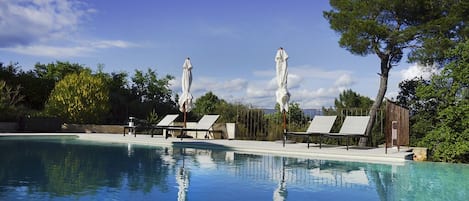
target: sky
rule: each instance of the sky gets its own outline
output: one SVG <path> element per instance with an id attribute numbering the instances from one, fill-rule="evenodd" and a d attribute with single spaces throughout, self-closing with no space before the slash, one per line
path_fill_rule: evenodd
<path id="1" fill-rule="evenodd" d="M 190 57 L 193 65 L 192 73 L 193 77 L 191 92 L 196 99 L 210 91 L 229 102 L 237 102 L 261 108 L 274 108 L 276 86 L 274 57 L 278 48 L 283 47 L 289 56 L 288 63 L 288 88 L 291 95 L 291 102 L 299 103 L 302 108 L 317 109 L 334 105 L 334 100 L 343 90 L 350 89 L 374 100 L 379 89 L 379 60 L 376 55 L 360 56 L 354 55 L 339 46 L 340 35 L 332 30 L 322 13 L 331 9 L 328 0 L 296 0 L 292 1 L 270 0 L 133 0 L 0 0 L 0 63 L 18 62 L 22 70 L 31 70 L 36 63 L 48 64 L 58 61 L 68 61 L 72 63 L 78 63 L 95 70 L 100 65 L 104 65 L 104 72 L 126 72 L 132 76 L 136 70 L 146 71 L 149 67 L 156 71 L 160 78 L 170 74 L 176 78 L 170 82 L 174 93 L 181 93 L 182 66 L 186 57 Z M 403 59 L 400 64 L 391 70 L 386 97 L 392 98 L 398 94 L 398 85 L 402 80 L 420 76 L 428 77 L 433 71 L 426 70 L 419 65 L 408 63 Z"/>

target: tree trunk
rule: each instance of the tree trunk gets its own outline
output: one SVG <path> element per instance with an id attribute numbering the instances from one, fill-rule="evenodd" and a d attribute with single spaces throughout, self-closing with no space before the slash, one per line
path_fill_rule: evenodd
<path id="1" fill-rule="evenodd" d="M 389 60 L 389 56 L 388 56 L 381 58 L 381 68 L 380 81 L 380 85 L 378 93 L 369 113 L 370 119 L 368 123 L 365 135 L 368 137 L 361 137 L 359 142 L 359 146 L 366 146 L 368 138 L 369 137 L 372 137 L 372 131 L 375 121 L 378 109 L 379 109 L 383 101 L 387 89 L 389 72 L 392 66 L 390 65 Z"/>

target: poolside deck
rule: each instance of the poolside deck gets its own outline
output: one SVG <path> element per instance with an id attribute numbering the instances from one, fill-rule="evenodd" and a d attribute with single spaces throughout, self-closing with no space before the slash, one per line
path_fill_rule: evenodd
<path id="1" fill-rule="evenodd" d="M 332 146 L 325 145 L 320 149 L 318 145 L 314 144 L 308 149 L 305 143 L 286 144 L 284 148 L 281 142 L 256 141 L 240 140 L 214 140 L 184 139 L 170 138 L 166 139 L 161 136 L 156 136 L 152 138 L 148 135 L 138 135 L 135 137 L 132 135 L 123 136 L 118 134 L 76 133 L 0 133 L 0 137 L 6 136 L 76 136 L 83 140 L 87 140 L 103 142 L 124 143 L 157 146 L 183 146 L 197 148 L 207 148 L 224 149 L 243 152 L 262 154 L 272 154 L 284 156 L 306 157 L 310 158 L 360 162 L 383 163 L 402 163 L 411 157 L 412 153 L 411 148 L 401 147 L 400 152 L 396 149 L 388 149 L 387 155 L 384 148 L 372 148 L 350 147 L 347 151 L 345 146 Z"/>

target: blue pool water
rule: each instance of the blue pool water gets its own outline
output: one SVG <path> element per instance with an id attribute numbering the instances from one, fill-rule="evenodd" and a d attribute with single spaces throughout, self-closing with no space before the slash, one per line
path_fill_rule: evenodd
<path id="1" fill-rule="evenodd" d="M 0 200 L 52 200 L 56 201 L 70 200 L 189 200 L 193 201 L 202 200 L 329 200 L 469 200 L 469 165 L 457 164 L 408 162 L 400 165 L 391 165 L 349 162 L 344 162 L 240 153 L 228 150 L 220 150 L 198 149 L 181 146 L 167 148 L 130 145 L 126 144 L 112 144 L 96 143 L 69 138 L 47 138 L 27 139 L 1 137 L 0 142 Z"/>

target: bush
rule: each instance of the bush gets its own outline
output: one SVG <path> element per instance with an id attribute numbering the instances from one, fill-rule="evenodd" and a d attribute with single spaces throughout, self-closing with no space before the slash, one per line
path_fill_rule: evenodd
<path id="1" fill-rule="evenodd" d="M 106 115 L 109 109 L 109 91 L 105 80 L 101 77 L 92 75 L 89 71 L 84 71 L 78 74 L 70 74 L 66 76 L 60 81 L 56 85 L 52 92 L 45 106 L 45 112 L 50 115 L 56 116 L 62 118 L 65 122 L 72 123 L 95 123 L 95 124 L 103 122 Z"/>
<path id="2" fill-rule="evenodd" d="M 10 88 L 12 87 L 8 86 L 6 82 L 0 79 L 0 121 L 16 121 L 20 114 L 19 110 L 21 109 L 16 105 L 25 98 L 23 97 L 25 96 L 20 95 L 20 88 L 19 84 L 16 88 Z"/>

